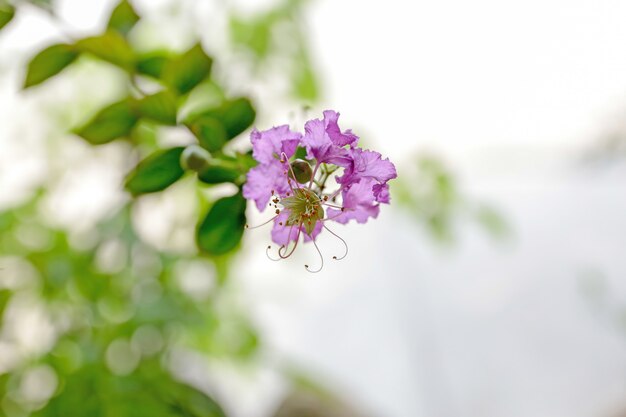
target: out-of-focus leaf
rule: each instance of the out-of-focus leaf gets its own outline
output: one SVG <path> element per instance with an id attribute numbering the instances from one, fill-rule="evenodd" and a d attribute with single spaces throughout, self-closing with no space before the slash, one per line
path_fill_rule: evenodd
<path id="1" fill-rule="evenodd" d="M 227 133 L 223 124 L 217 119 L 209 115 L 205 115 L 198 118 L 188 125 L 189 128 L 197 138 L 201 146 L 207 150 L 213 152 L 222 149 L 223 145 L 228 141 Z"/>
<path id="2" fill-rule="evenodd" d="M 225 128 L 229 138 L 234 138 L 252 125 L 256 117 L 256 113 L 250 101 L 246 98 L 239 98 L 225 103 L 224 103 L 217 113 Z"/>
<path id="3" fill-rule="evenodd" d="M 78 57 L 79 53 L 72 45 L 58 44 L 46 48 L 40 52 L 29 62 L 23 88 L 27 88 L 41 83 L 60 72 L 74 61 Z"/>
<path id="4" fill-rule="evenodd" d="M 136 70 L 141 74 L 147 75 L 156 78 L 161 78 L 164 69 L 168 62 L 169 62 L 170 58 L 164 54 L 152 54 L 144 56 L 137 59 L 136 66 Z"/>
<path id="5" fill-rule="evenodd" d="M 78 371 L 68 375 L 63 381 L 60 394 L 53 398 L 46 407 L 33 413 L 33 417 L 72 416 L 76 415 L 102 417 L 106 416 L 125 417 L 147 416 L 154 417 L 226 417 L 221 408 L 214 400 L 203 393 L 189 386 L 175 381 L 172 376 L 154 366 L 142 365 L 139 371 L 126 376 L 116 376 L 98 365 L 87 366 Z"/>
<path id="6" fill-rule="evenodd" d="M 488 206 L 482 205 L 475 212 L 476 219 L 492 236 L 500 238 L 505 237 L 510 234 L 510 228 L 503 216 L 496 210 Z"/>
<path id="7" fill-rule="evenodd" d="M 256 113 L 250 101 L 246 98 L 238 98 L 236 99 L 227 101 L 217 108 L 207 110 L 202 113 L 195 115 L 188 120 L 187 124 L 198 138 L 203 146 L 207 146 L 208 151 L 217 146 L 222 146 L 218 124 L 214 121 L 219 121 L 226 135 L 226 140 L 234 138 L 251 126 L 255 119 Z"/>
<path id="8" fill-rule="evenodd" d="M 11 295 L 11 291 L 4 289 L 0 289 L 0 317 L 2 317 L 2 315 L 7 304 L 10 299 Z"/>
<path id="9" fill-rule="evenodd" d="M 81 51 L 89 53 L 99 58 L 129 71 L 133 70 L 135 66 L 135 60 L 134 53 L 124 37 L 117 30 L 107 30 L 104 34 L 79 40 L 75 46 Z"/>
<path id="10" fill-rule="evenodd" d="M 134 195 L 139 195 L 148 193 L 161 191 L 178 181 L 184 175 L 184 171 L 180 164 L 180 158 L 185 147 L 177 147 L 169 149 L 155 152 L 139 163 L 137 167 L 128 176 L 126 182 L 126 189 Z"/>
<path id="11" fill-rule="evenodd" d="M 305 101 L 314 102 L 319 98 L 319 90 L 317 81 L 314 72 L 308 63 L 296 66 L 293 76 L 293 92 L 296 97 Z"/>
<path id="12" fill-rule="evenodd" d="M 265 58 L 269 52 L 271 44 L 271 30 L 274 19 L 262 18 L 260 20 L 246 21 L 233 17 L 230 22 L 230 32 L 231 38 L 234 44 L 245 48 L 251 52 L 259 59 Z"/>
<path id="13" fill-rule="evenodd" d="M 222 255 L 234 249 L 240 242 L 244 231 L 246 219 L 245 215 L 246 201 L 240 192 L 233 196 L 220 199 L 212 206 L 207 215 L 198 227 L 197 234 L 197 242 L 200 249 L 205 252 L 211 255 Z"/>
<path id="14" fill-rule="evenodd" d="M 93 144 L 102 144 L 107 143 L 115 139 L 129 135 L 138 120 L 135 110 L 135 104 L 131 99 L 126 99 L 113 104 L 105 108 L 98 113 L 85 125 L 74 132 Z"/>
<path id="15" fill-rule="evenodd" d="M 7 5 L 0 4 L 0 29 L 1 29 L 9 23 L 13 18 L 15 14 L 15 8 L 12 6 L 7 4 Z"/>
<path id="16" fill-rule="evenodd" d="M 176 125 L 177 117 L 176 98 L 173 94 L 166 90 L 143 98 L 138 103 L 137 110 L 140 116 L 144 117 L 169 125 Z"/>
<path id="17" fill-rule="evenodd" d="M 201 45 L 197 44 L 184 54 L 166 63 L 162 75 L 163 80 L 173 87 L 177 91 L 181 94 L 187 93 L 209 76 L 212 65 L 212 59 L 204 51 Z"/>
<path id="18" fill-rule="evenodd" d="M 107 28 L 115 30 L 123 35 L 127 35 L 137 22 L 138 22 L 140 18 L 128 0 L 122 0 L 113 10 L 108 22 Z"/>
<path id="19" fill-rule="evenodd" d="M 27 2 L 35 6 L 40 8 L 49 13 L 53 12 L 52 0 L 26 0 Z"/>
<path id="20" fill-rule="evenodd" d="M 220 159 L 212 158 L 204 169 L 198 173 L 198 178 L 203 182 L 209 184 L 218 184 L 228 182 L 236 183 L 241 180 L 242 173 L 236 161 L 227 161 Z"/>

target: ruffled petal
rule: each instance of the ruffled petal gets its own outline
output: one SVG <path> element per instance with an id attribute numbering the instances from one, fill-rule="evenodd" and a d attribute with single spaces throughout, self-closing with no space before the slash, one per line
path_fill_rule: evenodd
<path id="1" fill-rule="evenodd" d="M 373 187 L 373 191 L 376 201 L 383 203 L 389 204 L 390 202 L 389 186 L 385 183 L 386 184 L 374 184 Z"/>
<path id="2" fill-rule="evenodd" d="M 269 164 L 278 159 L 283 151 L 288 158 L 293 155 L 302 137 L 300 133 L 291 131 L 288 125 L 282 125 L 262 132 L 254 129 L 251 134 L 251 139 L 253 150 L 253 156 L 260 164 Z"/>
<path id="3" fill-rule="evenodd" d="M 262 164 L 250 169 L 247 175 L 247 180 L 243 187 L 243 196 L 247 199 L 254 200 L 259 211 L 264 211 L 272 195 L 272 190 L 279 196 L 284 197 L 290 189 L 283 167 L 276 159 L 273 163 L 267 164 Z"/>
<path id="4" fill-rule="evenodd" d="M 363 150 L 359 148 L 349 150 L 353 161 L 353 165 L 345 169 L 344 173 L 341 177 L 337 177 L 337 182 L 346 186 L 359 182 L 363 178 L 375 179 L 379 183 L 385 183 L 390 180 L 397 177 L 397 173 L 394 164 L 390 162 L 388 158 L 383 159 L 380 153 L 368 150 Z"/>
<path id="5" fill-rule="evenodd" d="M 340 114 L 332 110 L 328 110 L 323 112 L 324 116 L 325 129 L 330 139 L 334 144 L 334 145 L 342 147 L 346 145 L 350 145 L 351 147 L 356 146 L 359 138 L 355 135 L 349 130 L 342 132 L 341 131 L 338 125 L 338 119 Z"/>
<path id="6" fill-rule="evenodd" d="M 353 184 L 342 192 L 343 203 L 342 203 L 343 211 L 337 209 L 329 208 L 327 211 L 328 218 L 338 222 L 344 224 L 353 219 L 360 223 L 366 223 L 369 218 L 375 218 L 379 215 L 380 208 L 373 191 L 373 186 L 377 183 L 372 179 L 362 179 L 359 183 Z"/>

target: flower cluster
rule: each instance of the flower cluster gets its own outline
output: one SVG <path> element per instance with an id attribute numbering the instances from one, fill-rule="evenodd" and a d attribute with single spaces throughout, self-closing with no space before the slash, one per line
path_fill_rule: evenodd
<path id="1" fill-rule="evenodd" d="M 274 221 L 272 240 L 280 246 L 276 260 L 288 258 L 295 250 L 302 234 L 304 242 L 312 241 L 321 257 L 315 239 L 324 228 L 344 243 L 346 242 L 328 228 L 327 222 L 332 220 L 344 224 L 353 219 L 364 224 L 368 219 L 377 217 L 382 203 L 390 203 L 388 181 L 397 177 L 395 166 L 387 159 L 383 159 L 380 153 L 357 147 L 358 137 L 349 130 L 341 131 L 338 125 L 339 113 L 329 110 L 323 113 L 323 120 L 316 119 L 306 122 L 304 135 L 290 130 L 289 126 L 285 125 L 262 131 L 254 130 L 251 134 L 253 156 L 259 164 L 249 171 L 243 190 L 244 197 L 254 201 L 261 212 L 269 206 L 274 208 L 275 216 L 264 224 Z M 347 244 L 346 251 L 339 259 L 343 259 L 347 253 Z"/>

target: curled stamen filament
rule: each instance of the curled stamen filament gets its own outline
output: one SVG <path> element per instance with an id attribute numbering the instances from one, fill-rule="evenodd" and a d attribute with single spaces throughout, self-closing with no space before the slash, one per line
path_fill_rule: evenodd
<path id="1" fill-rule="evenodd" d="M 298 224 L 298 232 L 295 241 L 295 243 L 291 250 L 286 255 L 282 253 L 281 254 L 281 249 L 283 249 L 287 252 L 287 247 L 283 245 L 279 250 L 278 253 L 281 259 L 286 259 L 290 257 L 294 252 L 298 245 L 299 240 L 301 232 L 301 228 L 302 224 Z M 293 227 L 293 224 L 290 228 L 289 233 L 289 239 L 291 236 L 292 231 Z"/>
<path id="2" fill-rule="evenodd" d="M 325 225 L 322 226 L 329 232 L 336 237 L 344 244 L 345 250 L 344 254 L 341 256 L 340 257 L 334 256 L 333 257 L 334 260 L 341 260 L 345 258 L 347 256 L 348 252 L 348 246 L 345 240 L 339 236 Z"/>
<path id="3" fill-rule="evenodd" d="M 282 259 L 280 258 L 274 258 L 270 256 L 269 252 L 271 249 L 271 245 L 268 245 L 266 249 L 266 255 L 268 258 L 269 259 L 273 261 L 279 261 Z M 284 247 L 284 244 L 279 250 Z"/>
<path id="4" fill-rule="evenodd" d="M 320 250 L 315 241 L 316 240 L 312 240 L 313 243 L 319 255 L 321 260 L 321 264 L 319 268 L 317 270 L 313 270 L 309 269 L 309 265 L 305 265 L 305 269 L 309 272 L 312 273 L 316 273 L 320 272 L 323 268 L 324 264 L 324 259 L 322 254 Z"/>

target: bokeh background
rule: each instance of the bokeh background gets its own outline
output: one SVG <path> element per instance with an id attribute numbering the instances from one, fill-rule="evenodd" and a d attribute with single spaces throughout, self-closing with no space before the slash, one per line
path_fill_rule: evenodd
<path id="1" fill-rule="evenodd" d="M 321 274 L 310 275 L 302 267 L 317 255 L 305 244 L 293 258 L 276 264 L 265 257 L 270 228 L 247 231 L 238 250 L 227 257 L 199 254 L 194 241 L 194 227 L 212 200 L 233 193 L 232 185 L 202 186 L 191 174 L 165 191 L 132 199 L 123 189 L 124 178 L 141 156 L 156 148 L 190 144 L 194 136 L 176 127 L 141 126 L 134 134 L 139 147 L 117 142 L 94 147 L 69 132 L 134 87 L 117 67 L 88 57 L 41 85 L 22 90 L 27 64 L 38 51 L 51 44 L 101 33 L 116 2 L 103 0 L 22 1 L 14 18 L 0 33 L 0 415 L 215 416 L 379 416 L 383 417 L 460 416 L 618 416 L 626 412 L 625 192 L 626 104 L 625 4 L 617 1 L 385 1 L 135 0 L 130 2 L 141 18 L 128 40 L 138 50 L 186 51 L 198 41 L 214 61 L 213 78 L 228 97 L 246 95 L 254 102 L 259 130 L 288 122 L 297 128 L 329 107 L 342 113 L 340 124 L 397 164 L 399 178 L 391 183 L 393 201 L 374 222 L 338 228 L 351 250 L 345 261 L 329 262 Z M 320 246 L 327 254 L 340 248 L 335 240 L 321 236 Z M 232 141 L 233 149 L 247 150 L 246 131 Z M 267 217 L 248 206 L 251 224 Z"/>

